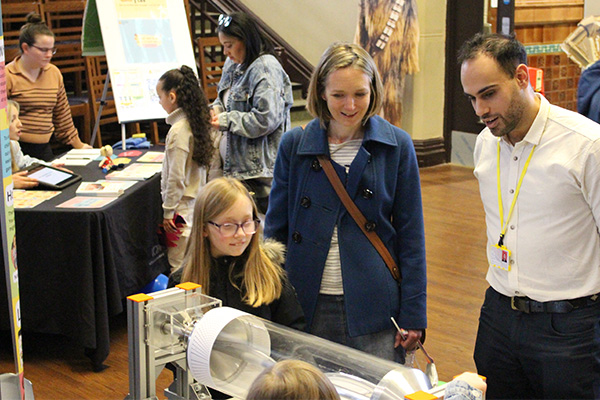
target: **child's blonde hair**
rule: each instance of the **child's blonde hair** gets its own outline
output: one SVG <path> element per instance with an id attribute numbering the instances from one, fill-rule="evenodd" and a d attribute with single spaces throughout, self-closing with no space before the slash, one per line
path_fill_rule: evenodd
<path id="1" fill-rule="evenodd" d="M 298 360 L 284 360 L 276 363 L 261 373 L 255 380 L 251 386 L 248 394 L 246 400 L 273 399 L 300 400 L 312 400 L 316 399 L 327 400 L 340 400 L 340 397 L 330 380 L 326 377 L 324 373 L 314 366 L 306 362 Z"/>
<path id="2" fill-rule="evenodd" d="M 8 124 L 10 125 L 12 120 L 13 114 L 16 110 L 17 115 L 20 111 L 20 107 L 19 103 L 13 100 L 7 100 L 7 112 Z M 18 166 L 16 162 L 15 155 L 12 146 L 10 147 L 11 151 L 11 168 L 13 174 L 19 170 Z"/>
<path id="3" fill-rule="evenodd" d="M 209 238 L 204 233 L 208 228 L 207 224 L 222 213 L 230 209 L 241 196 L 248 198 L 252 205 L 253 212 L 252 219 L 258 219 L 258 213 L 256 205 L 246 187 L 238 180 L 231 178 L 218 178 L 208 183 L 201 191 L 196 201 L 194 212 L 194 220 L 182 273 L 182 282 L 190 281 L 202 285 L 204 293 L 210 295 L 210 271 L 215 263 L 211 255 Z M 248 246 L 244 253 L 247 257 L 242 270 L 242 284 L 238 289 L 242 292 L 242 300 L 253 307 L 269 304 L 281 296 L 283 285 L 282 280 L 284 273 L 280 264 L 268 257 L 260 243 L 260 234 L 258 230 L 252 237 Z M 235 285 L 232 273 L 233 263 L 229 272 L 229 280 Z"/>

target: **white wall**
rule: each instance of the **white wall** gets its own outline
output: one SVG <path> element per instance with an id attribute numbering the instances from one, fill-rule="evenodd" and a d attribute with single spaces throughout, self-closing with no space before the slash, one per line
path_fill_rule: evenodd
<path id="1" fill-rule="evenodd" d="M 250 9 L 262 19 L 301 54 L 313 65 L 316 65 L 323 51 L 334 41 L 353 41 L 358 15 L 358 1 L 338 0 L 304 0 L 300 1 L 294 0 L 242 0 Z"/>
<path id="2" fill-rule="evenodd" d="M 584 16 L 587 17 L 593 15 L 600 15 L 600 1 L 598 0 L 585 0 L 584 5 Z"/>

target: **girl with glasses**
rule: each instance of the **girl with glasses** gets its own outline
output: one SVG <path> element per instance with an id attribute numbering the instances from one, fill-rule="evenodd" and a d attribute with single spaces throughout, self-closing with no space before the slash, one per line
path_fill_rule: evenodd
<path id="1" fill-rule="evenodd" d="M 19 40 L 20 55 L 6 66 L 6 80 L 7 96 L 21 104 L 21 119 L 23 126 L 21 138 L 21 148 L 25 154 L 47 161 L 53 160 L 54 156 L 49 143 L 52 136 L 65 144 L 78 149 L 83 148 L 91 148 L 91 146 L 81 141 L 73 122 L 62 75 L 58 68 L 50 63 L 53 56 L 56 52 L 54 34 L 42 20 L 40 15 L 36 13 L 30 13 L 27 17 L 27 23 L 21 28 Z"/>
<path id="2" fill-rule="evenodd" d="M 265 214 L 267 206 L 277 149 L 282 133 L 291 128 L 290 111 L 293 101 L 290 79 L 279 62 L 273 55 L 273 46 L 259 31 L 256 24 L 248 15 L 238 12 L 219 16 L 218 36 L 227 59 L 224 64 L 222 76 L 218 85 L 218 98 L 213 102 L 212 126 L 222 133 L 219 147 L 223 166 L 223 174 L 242 180 L 254 194 L 260 212 Z"/>
<path id="3" fill-rule="evenodd" d="M 260 223 L 256 206 L 249 192 L 241 182 L 232 178 L 219 178 L 209 182 L 201 191 L 196 201 L 193 225 L 185 260 L 182 267 L 172 273 L 169 279 L 169 286 L 188 281 L 201 284 L 205 294 L 221 299 L 224 306 L 229 306 L 292 328 L 304 329 L 304 317 L 301 307 L 282 267 L 285 257 L 283 245 L 272 240 L 263 241 L 259 232 Z"/>

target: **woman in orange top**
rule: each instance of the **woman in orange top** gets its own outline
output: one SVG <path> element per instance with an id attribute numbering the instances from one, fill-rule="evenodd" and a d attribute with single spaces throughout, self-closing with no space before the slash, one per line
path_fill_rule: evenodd
<path id="1" fill-rule="evenodd" d="M 19 41 L 19 47 L 21 54 L 6 66 L 6 74 L 7 96 L 21 105 L 21 113 L 20 118 L 23 125 L 21 140 L 21 148 L 25 154 L 48 161 L 54 158 L 49 142 L 53 135 L 62 142 L 75 148 L 91 148 L 91 146 L 82 142 L 74 126 L 63 81 L 63 77 L 58 68 L 50 63 L 52 57 L 56 52 L 54 34 L 42 20 L 39 14 L 31 13 L 27 17 L 27 22 L 21 29 Z"/>

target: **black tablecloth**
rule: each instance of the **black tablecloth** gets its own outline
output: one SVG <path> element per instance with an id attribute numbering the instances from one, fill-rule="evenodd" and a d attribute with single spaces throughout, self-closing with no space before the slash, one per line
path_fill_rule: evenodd
<path id="1" fill-rule="evenodd" d="M 166 255 L 158 243 L 156 228 L 162 217 L 160 190 L 160 173 L 145 181 L 138 182 L 113 202 L 101 209 L 62 209 L 55 206 L 73 197 L 79 184 L 70 185 L 59 195 L 31 209 L 16 209 L 17 248 L 22 324 L 24 332 L 28 331 L 67 335 L 85 347 L 95 369 L 100 370 L 109 352 L 109 317 L 123 312 L 123 298 L 138 291 L 158 275 L 169 270 Z M 97 162 L 93 162 L 84 167 L 69 166 L 68 168 L 81 175 L 84 181 L 94 181 L 105 177 L 97 166 Z M 9 328 L 5 276 L 2 272 L 0 280 L 0 322 L 3 329 Z"/>

